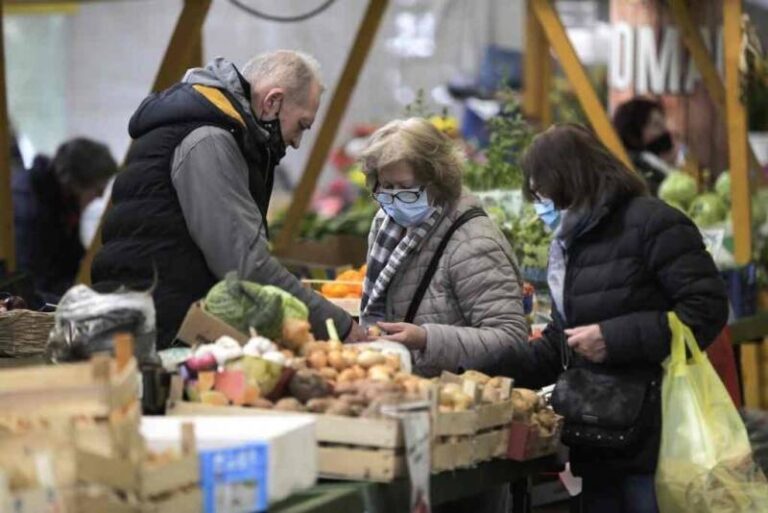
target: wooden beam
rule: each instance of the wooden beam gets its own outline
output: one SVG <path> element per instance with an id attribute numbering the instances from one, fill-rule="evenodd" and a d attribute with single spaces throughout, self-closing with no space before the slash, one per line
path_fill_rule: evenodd
<path id="1" fill-rule="evenodd" d="M 526 14 L 525 44 L 524 55 L 524 83 L 523 110 L 526 116 L 539 122 L 541 127 L 545 128 L 552 123 L 551 105 L 549 99 L 549 93 L 551 89 L 552 71 L 552 65 L 549 53 L 549 46 L 545 34 L 532 9 L 528 0 Z"/>
<path id="2" fill-rule="evenodd" d="M 741 57 L 742 27 L 742 9 L 741 0 L 723 0 L 724 42 L 726 76 L 725 91 L 729 158 L 731 178 L 732 212 L 735 260 L 738 265 L 747 265 L 752 259 L 751 197 L 747 146 L 747 125 L 745 109 L 741 99 L 741 79 L 739 63 Z"/>
<path id="3" fill-rule="evenodd" d="M 11 178 L 12 172 L 10 160 L 10 142 L 5 73 L 4 36 L 3 38 L 4 7 L 0 1 L 0 262 L 5 263 L 5 270 L 10 273 L 16 270 L 16 263 L 14 229 L 13 206 L 11 187 Z"/>
<path id="4" fill-rule="evenodd" d="M 676 25 L 680 28 L 682 39 L 702 77 L 703 82 L 709 94 L 716 106 L 725 118 L 726 112 L 726 102 L 725 87 L 709 50 L 698 28 L 693 21 L 689 13 L 689 7 L 686 0 L 670 0 L 668 5 L 670 13 Z M 761 168 L 753 150 L 750 145 L 749 150 L 749 163 L 752 170 L 759 171 Z"/>
<path id="5" fill-rule="evenodd" d="M 211 4 L 211 0 L 185 0 L 183 7 L 150 92 L 156 92 L 164 90 L 180 80 L 187 69 L 202 65 L 202 28 Z M 107 205 L 94 238 L 81 262 L 77 281 L 87 285 L 91 285 L 91 267 L 95 256 L 101 247 L 101 237 L 103 221 L 111 206 L 111 199 Z"/>
<path id="6" fill-rule="evenodd" d="M 387 7 L 388 0 L 370 0 L 368 6 L 353 43 L 316 140 L 309 157 L 301 180 L 296 189 L 283 226 L 275 243 L 275 254 L 279 255 L 281 251 L 285 250 L 291 245 L 299 230 L 300 224 L 308 206 L 320 175 L 325 164 L 346 109 L 375 38 Z"/>
<path id="7" fill-rule="evenodd" d="M 608 116 L 605 108 L 601 103 L 586 73 L 550 0 L 531 0 L 531 6 L 543 29 L 551 46 L 555 51 L 566 75 L 576 93 L 582 108 L 597 135 L 610 151 L 632 170 L 632 164 Z"/>

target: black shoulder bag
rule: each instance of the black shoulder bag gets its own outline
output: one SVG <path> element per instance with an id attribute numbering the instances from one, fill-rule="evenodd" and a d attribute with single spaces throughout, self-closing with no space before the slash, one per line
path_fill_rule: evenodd
<path id="1" fill-rule="evenodd" d="M 551 403 L 558 414 L 564 417 L 562 440 L 567 445 L 620 449 L 631 447 L 641 440 L 652 423 L 660 396 L 660 376 L 653 377 L 627 369 L 621 370 L 582 367 L 568 368 L 572 349 L 566 344 L 564 332 L 560 329 L 565 371 L 559 377 L 552 395 Z"/>
<path id="2" fill-rule="evenodd" d="M 473 207 L 464 212 L 460 217 L 455 220 L 446 233 L 431 260 L 426 272 L 422 278 L 410 304 L 404 322 L 407 323 L 413 323 L 414 319 L 426 292 L 438 267 L 441 258 L 453 234 L 462 226 L 467 222 L 474 218 L 487 216 L 486 212 L 482 209 L 478 207 Z"/>

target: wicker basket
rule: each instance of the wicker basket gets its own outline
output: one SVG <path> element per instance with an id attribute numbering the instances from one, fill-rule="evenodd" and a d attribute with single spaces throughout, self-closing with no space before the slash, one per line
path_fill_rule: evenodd
<path id="1" fill-rule="evenodd" d="M 0 314 L 0 357 L 11 357 L 16 358 L 36 356 L 44 353 L 49 334 L 54 324 L 54 314 L 38 312 L 29 310 L 14 310 Z"/>

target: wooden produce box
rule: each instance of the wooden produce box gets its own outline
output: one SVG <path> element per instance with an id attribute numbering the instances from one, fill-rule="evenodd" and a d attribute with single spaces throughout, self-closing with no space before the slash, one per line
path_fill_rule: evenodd
<path id="1" fill-rule="evenodd" d="M 172 415 L 221 415 L 270 416 L 311 415 L 315 420 L 315 434 L 317 441 L 317 463 L 319 476 L 326 478 L 388 482 L 406 474 L 403 437 L 400 423 L 394 419 L 378 419 L 356 418 L 331 415 L 317 415 L 231 406 L 216 406 L 187 402 L 179 402 L 167 414 Z"/>
<path id="2" fill-rule="evenodd" d="M 506 457 L 516 461 L 524 461 L 531 460 L 556 453 L 560 445 L 560 441 L 563 423 L 563 418 L 559 416 L 557 424 L 551 435 L 547 436 L 541 436 L 538 427 L 535 425 L 518 421 L 513 421 L 509 428 L 509 435 L 508 446 Z"/>
<path id="3" fill-rule="evenodd" d="M 96 355 L 89 362 L 2 370 L 0 374 L 0 417 L 8 415 L 27 415 L 36 416 L 43 412 L 48 417 L 77 417 L 106 418 L 114 411 L 135 402 L 138 396 L 139 378 L 136 361 L 132 356 L 123 364 L 104 355 Z"/>
<path id="4" fill-rule="evenodd" d="M 100 490 L 81 491 L 78 495 L 77 501 L 78 507 L 77 513 L 170 513 L 201 512 L 203 508 L 202 492 L 196 485 L 174 492 L 170 495 L 157 500 L 151 499 L 143 503 L 128 502 L 122 499 L 117 495 L 106 489 Z"/>
<path id="5" fill-rule="evenodd" d="M 113 451 L 109 454 L 100 453 L 79 447 L 76 454 L 77 472 L 80 482 L 100 485 L 109 489 L 132 494 L 141 502 L 153 503 L 153 507 L 159 504 L 155 497 L 171 495 L 175 491 L 197 486 L 199 482 L 198 455 L 195 446 L 194 429 L 188 424 L 182 427 L 180 452 L 178 457 L 169 458 L 162 461 L 154 461 L 148 458 L 144 447 L 136 448 L 136 451 Z M 144 445 L 137 432 L 136 441 Z"/>

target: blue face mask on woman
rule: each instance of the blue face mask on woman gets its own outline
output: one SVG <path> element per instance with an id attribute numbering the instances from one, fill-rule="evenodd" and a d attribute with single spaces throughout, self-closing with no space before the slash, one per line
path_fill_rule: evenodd
<path id="1" fill-rule="evenodd" d="M 427 192 L 422 188 L 418 189 L 381 190 L 375 195 L 381 195 L 383 200 L 385 195 L 391 199 L 391 203 L 386 203 L 379 200 L 382 208 L 386 213 L 390 217 L 398 224 L 406 228 L 419 225 L 424 221 L 434 212 L 434 208 L 429 203 Z M 412 202 L 405 202 L 399 196 L 404 192 L 418 195 L 418 198 Z"/>
<path id="2" fill-rule="evenodd" d="M 536 212 L 538 216 L 552 231 L 556 230 L 560 223 L 561 217 L 561 213 L 555 206 L 551 199 L 543 199 L 533 203 Z"/>

